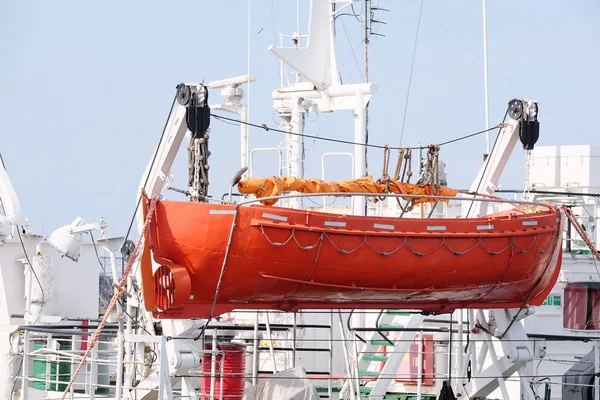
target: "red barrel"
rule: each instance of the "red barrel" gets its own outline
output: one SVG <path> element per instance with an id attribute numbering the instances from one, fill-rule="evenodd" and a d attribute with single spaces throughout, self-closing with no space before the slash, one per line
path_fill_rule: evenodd
<path id="1" fill-rule="evenodd" d="M 218 344 L 218 349 L 224 352 L 224 356 L 220 354 L 216 356 L 216 377 L 214 394 L 215 398 L 219 398 L 221 391 L 223 391 L 223 399 L 241 399 L 243 395 L 245 383 L 245 348 L 239 345 L 231 344 L 224 345 Z M 210 395 L 211 379 L 211 368 L 212 354 L 206 353 L 202 355 L 202 380 L 201 395 L 205 396 Z M 221 389 L 221 380 L 220 373 L 221 363 L 223 363 L 223 384 Z M 213 345 L 207 344 L 205 350 L 211 350 Z"/>

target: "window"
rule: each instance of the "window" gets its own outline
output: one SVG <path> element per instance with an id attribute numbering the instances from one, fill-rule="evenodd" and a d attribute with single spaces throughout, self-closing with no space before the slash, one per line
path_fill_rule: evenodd
<path id="1" fill-rule="evenodd" d="M 600 330 L 600 282 L 575 282 L 577 283 L 568 283 L 564 291 L 563 325 L 566 329 L 585 330 Z"/>

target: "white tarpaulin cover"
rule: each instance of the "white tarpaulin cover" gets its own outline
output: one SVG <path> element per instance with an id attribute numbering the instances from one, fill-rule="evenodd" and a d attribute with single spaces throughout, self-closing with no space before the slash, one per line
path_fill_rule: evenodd
<path id="1" fill-rule="evenodd" d="M 303 367 L 296 367 L 275 374 L 268 378 L 259 381 L 258 385 L 246 389 L 244 393 L 243 400 L 319 400 L 319 396 L 316 390 L 312 385 L 307 376 Z"/>

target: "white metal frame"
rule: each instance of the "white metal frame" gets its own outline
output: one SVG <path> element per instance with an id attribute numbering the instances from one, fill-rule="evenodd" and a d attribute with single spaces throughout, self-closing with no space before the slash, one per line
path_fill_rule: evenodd
<path id="1" fill-rule="evenodd" d="M 277 147 L 270 147 L 268 148 L 253 148 L 250 152 L 250 157 L 249 168 L 248 172 L 250 177 L 253 177 L 254 169 L 254 154 L 257 152 L 278 152 L 278 169 L 279 175 L 283 175 L 283 162 L 282 158 L 283 156 L 281 148 Z"/>
<path id="2" fill-rule="evenodd" d="M 290 132 L 300 134 L 304 132 L 304 114 L 309 111 L 330 112 L 341 110 L 351 110 L 355 116 L 354 153 L 354 176 L 358 178 L 366 176 L 366 106 L 377 89 L 374 83 L 340 84 L 335 57 L 335 47 L 333 33 L 333 23 L 335 14 L 332 10 L 332 3 L 343 3 L 336 13 L 353 3 L 351 0 L 333 1 L 311 1 L 307 45 L 299 48 L 270 47 L 269 50 L 309 82 L 298 82 L 292 86 L 278 89 L 273 92 L 274 108 L 284 119 Z M 298 135 L 288 135 L 287 144 L 289 155 L 288 162 L 290 167 L 289 175 L 303 178 L 303 137 Z M 365 198 L 357 198 L 353 205 L 353 215 L 365 215 Z M 291 204 L 297 208 L 301 207 L 301 198 Z"/>
<path id="3" fill-rule="evenodd" d="M 351 162 L 351 178 L 353 179 L 355 178 L 354 161 L 354 153 L 336 152 L 327 152 L 322 155 L 321 162 L 321 179 L 325 181 L 326 179 L 326 173 L 325 162 L 327 158 L 334 157 L 349 157 Z M 323 197 L 323 211 L 327 213 L 327 199 Z"/>

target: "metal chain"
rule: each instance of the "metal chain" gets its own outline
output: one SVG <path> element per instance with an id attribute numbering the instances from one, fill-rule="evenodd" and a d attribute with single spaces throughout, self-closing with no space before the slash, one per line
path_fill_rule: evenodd
<path id="1" fill-rule="evenodd" d="M 402 174 L 401 181 L 405 181 L 404 180 L 406 176 L 406 182 L 409 183 L 412 176 L 412 150 L 409 146 L 406 150 L 404 157 L 405 162 L 404 167 Z"/>
<path id="2" fill-rule="evenodd" d="M 188 186 L 190 189 L 193 187 L 194 183 L 195 161 L 194 140 L 191 136 L 190 139 L 189 144 L 187 148 L 188 152 Z"/>
<path id="3" fill-rule="evenodd" d="M 426 165 L 423 172 L 416 184 L 422 187 L 428 184 L 432 186 L 433 192 L 435 194 L 437 194 L 437 190 L 439 187 L 439 146 L 431 145 L 429 148 L 427 155 L 427 160 Z"/>
<path id="4" fill-rule="evenodd" d="M 208 172 L 209 168 L 208 159 L 209 155 L 208 147 L 209 131 L 208 129 L 201 140 L 200 138 L 200 151 L 201 157 L 198 163 L 199 168 L 201 176 L 199 190 L 199 194 L 202 199 L 205 199 L 208 195 Z"/>
<path id="5" fill-rule="evenodd" d="M 194 168 L 193 180 L 191 188 L 190 187 L 191 199 L 193 201 L 197 201 L 199 196 L 200 176 L 200 163 L 202 162 L 201 158 L 200 145 L 200 139 L 194 139 L 194 152 L 193 150 L 194 156 L 194 161 L 193 170 Z"/>
<path id="6" fill-rule="evenodd" d="M 523 194 L 523 198 L 525 199 L 530 196 L 529 195 L 530 189 L 531 191 L 530 184 L 530 175 L 531 165 L 532 151 L 530 150 L 526 150 L 525 153 L 525 182 Z"/>
<path id="7" fill-rule="evenodd" d="M 431 182 L 433 194 L 438 196 L 438 190 L 440 186 L 439 183 L 439 147 L 435 146 L 434 148 L 432 145 L 432 182 Z"/>
<path id="8" fill-rule="evenodd" d="M 188 149 L 188 163 L 189 177 L 188 182 L 190 189 L 190 197 L 191 201 L 205 201 L 208 195 L 208 171 L 209 169 L 208 158 L 210 154 L 208 147 L 209 132 L 208 129 L 202 138 L 191 139 Z"/>

